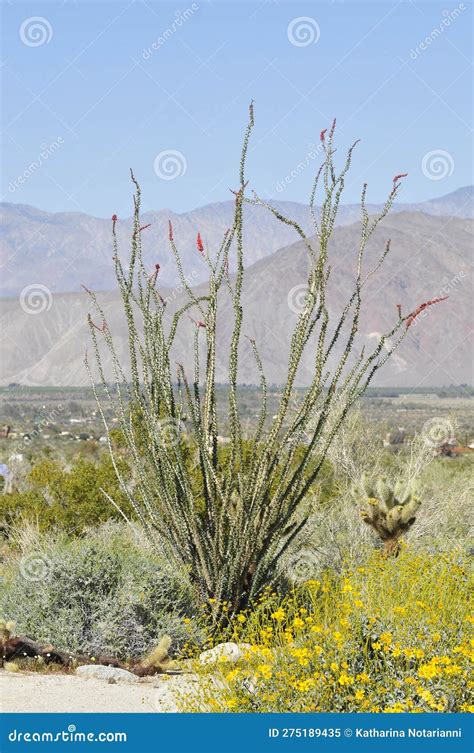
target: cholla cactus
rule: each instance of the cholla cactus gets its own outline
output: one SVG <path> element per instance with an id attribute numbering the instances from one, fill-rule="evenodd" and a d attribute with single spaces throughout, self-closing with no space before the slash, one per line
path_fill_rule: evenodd
<path id="1" fill-rule="evenodd" d="M 4 619 L 0 619 L 0 641 L 8 640 L 12 635 L 15 628 L 15 622 L 11 621 L 5 621 Z"/>
<path id="2" fill-rule="evenodd" d="M 117 215 L 112 217 L 115 270 L 128 326 L 129 369 L 119 360 L 104 311 L 94 293 L 87 290 L 97 313 L 88 320 L 99 374 L 93 374 L 87 357 L 86 364 L 109 440 L 109 447 L 122 488 L 152 541 L 172 559 L 186 565 L 203 598 L 213 606 L 215 620 L 223 603 L 229 611 L 242 609 L 277 574 L 279 562 L 308 521 L 310 513 L 305 501 L 323 466 L 329 446 L 350 409 L 405 336 L 411 314 L 395 316 L 393 325 L 378 339 L 371 353 L 354 352 L 366 282 L 377 272 L 391 248 L 388 240 L 377 262 L 369 269 L 364 263 L 367 244 L 379 222 L 387 215 L 398 193 L 401 175 L 392 180 L 382 211 L 371 219 L 366 208 L 366 184 L 362 189 L 360 241 L 354 258 L 354 290 L 338 313 L 330 315 L 326 293 L 331 272 L 329 245 L 355 144 L 349 150 L 340 170 L 335 169 L 334 126 L 320 133 L 323 160 L 309 196 L 315 236 L 309 237 L 298 224 L 255 195 L 247 197 L 246 158 L 254 121 L 253 104 L 243 144 L 233 222 L 215 256 L 209 252 L 198 233 L 195 247 L 209 270 L 208 288 L 202 295 L 189 286 L 170 222 L 168 243 L 187 299 L 173 317 L 167 316 L 166 303 L 158 291 L 160 265 L 147 269 L 142 256 L 140 212 L 141 192 L 134 175 L 134 223 L 128 267 L 120 261 L 116 231 Z M 264 206 L 279 221 L 292 228 L 305 246 L 310 260 L 305 303 L 292 333 L 286 379 L 282 388 L 280 402 L 272 420 L 267 415 L 267 384 L 257 342 L 248 339 L 260 375 L 261 407 L 254 433 L 245 432 L 238 410 L 238 370 L 242 344 L 244 257 L 243 231 L 246 202 Z M 225 295 L 230 297 L 234 319 L 228 356 L 230 442 L 220 448 L 215 382 L 217 322 Z M 107 416 L 110 406 L 119 424 L 133 465 L 136 484 L 132 493 L 118 467 Z M 172 352 L 177 329 L 183 326 L 193 328 L 194 364 L 175 364 Z M 294 387 L 303 356 L 310 348 L 314 365 L 312 379 L 301 403 L 294 409 Z M 111 390 L 102 360 L 103 347 L 110 352 L 115 384 Z M 197 463 L 189 469 L 189 446 L 197 450 Z M 236 274 L 229 274 L 229 254 L 236 253 Z M 181 431 L 184 414 L 191 426 L 184 440 Z M 314 200 L 322 183 L 322 207 L 317 211 Z M 339 361 L 332 367 L 335 345 L 342 345 Z"/>
<path id="3" fill-rule="evenodd" d="M 361 512 L 363 521 L 371 526 L 384 543 L 384 548 L 387 554 L 396 554 L 399 549 L 401 536 L 409 530 L 416 520 L 415 514 L 422 503 L 416 494 L 413 485 L 407 485 L 400 481 L 392 487 L 385 479 L 379 479 L 376 483 L 372 483 L 365 475 L 362 481 L 363 492 L 366 496 L 365 507 Z"/>

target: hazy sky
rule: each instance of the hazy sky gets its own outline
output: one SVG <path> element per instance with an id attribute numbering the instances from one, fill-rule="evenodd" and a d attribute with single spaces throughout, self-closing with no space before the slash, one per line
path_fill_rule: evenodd
<path id="1" fill-rule="evenodd" d="M 401 200 L 418 201 L 441 195 L 472 182 L 471 154 L 472 68 L 471 30 L 472 6 L 469 2 L 274 2 L 227 2 L 212 0 L 173 2 L 60 1 L 10 2 L 3 2 L 2 199 L 54 211 L 83 211 L 97 216 L 130 215 L 129 166 L 133 167 L 142 185 L 144 209 L 169 207 L 178 211 L 229 198 L 229 187 L 236 187 L 240 146 L 250 99 L 255 99 L 256 125 L 249 157 L 248 178 L 262 196 L 305 202 L 318 161 L 316 150 L 320 132 L 336 115 L 340 156 L 353 139 L 362 138 L 347 189 L 346 201 L 357 201 L 363 180 L 369 183 L 368 201 L 382 201 L 395 173 L 408 172 Z"/>

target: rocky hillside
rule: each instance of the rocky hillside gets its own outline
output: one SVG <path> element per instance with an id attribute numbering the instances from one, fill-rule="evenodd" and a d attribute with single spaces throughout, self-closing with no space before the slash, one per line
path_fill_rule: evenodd
<path id="1" fill-rule="evenodd" d="M 0 264 L 2 271 L 0 294 L 5 296 L 18 294 L 24 287 L 33 283 L 45 285 L 51 292 L 79 291 L 82 283 L 95 290 L 110 290 L 114 288 L 113 266 L 111 262 L 111 223 L 109 219 L 101 219 L 78 213 L 48 213 L 29 206 L 14 204 L 1 204 L 0 209 L 2 232 L 0 238 Z M 191 282 L 197 284 L 205 279 L 206 271 L 205 266 L 195 252 L 195 240 L 198 230 L 211 250 L 218 247 L 225 231 L 232 222 L 233 201 L 209 205 L 183 214 L 176 214 L 166 209 L 148 212 L 142 216 L 143 225 L 152 223 L 142 234 L 144 258 L 151 268 L 159 261 L 163 284 L 174 286 L 176 282 L 176 273 L 168 245 L 168 220 L 172 220 L 177 241 Z M 248 266 L 293 242 L 296 236 L 291 229 L 279 222 L 265 208 L 246 206 L 246 262 Z M 427 214 L 452 216 L 463 218 L 474 216 L 472 188 L 463 188 L 444 197 L 417 205 L 397 204 L 392 211 L 422 211 Z M 312 225 L 308 207 L 297 202 L 274 203 L 286 214 L 294 219 L 310 234 Z M 131 218 L 119 218 L 117 229 L 120 247 L 124 257 L 128 253 L 131 228 Z M 344 225 L 357 221 L 361 215 L 359 205 L 341 206 L 338 217 L 339 224 Z M 377 207 L 373 204 L 368 210 L 376 213 Z"/>
<path id="2" fill-rule="evenodd" d="M 397 317 L 397 303 L 407 313 L 420 303 L 438 295 L 450 295 L 448 300 L 432 308 L 412 326 L 400 350 L 379 375 L 378 384 L 402 386 L 423 386 L 473 382 L 472 351 L 473 288 L 471 267 L 473 221 L 466 219 L 439 217 L 417 212 L 401 212 L 389 216 L 370 240 L 366 262 L 367 268 L 377 258 L 387 238 L 392 238 L 392 251 L 383 268 L 367 287 L 357 347 L 372 347 L 376 333 L 387 330 Z M 17 296 L 3 301 L 1 307 L 3 350 L 1 384 L 16 382 L 44 385 L 79 385 L 87 382 L 82 360 L 89 341 L 86 320 L 89 304 L 87 296 L 81 293 L 53 294 L 40 313 L 31 314 L 24 311 Z M 296 242 L 252 264 L 247 268 L 243 299 L 245 315 L 244 332 L 257 340 L 269 383 L 281 384 L 286 368 L 290 335 L 303 300 L 308 259 L 304 246 Z M 334 318 L 349 297 L 354 276 L 359 234 L 359 224 L 336 228 L 330 251 L 332 270 L 328 296 L 330 313 Z M 119 296 L 115 292 L 100 294 L 122 360 L 126 364 L 127 346 Z M 220 323 L 217 371 L 218 382 L 226 382 L 227 347 L 233 321 L 232 306 L 223 292 Z M 192 324 L 184 317 L 176 342 L 175 358 L 192 367 Z M 256 383 L 258 379 L 248 342 L 244 339 L 239 375 L 241 383 Z M 177 288 L 160 290 L 169 301 L 166 315 L 170 317 L 184 299 Z M 312 370 L 312 358 L 309 354 L 299 376 L 299 385 L 307 384 Z"/>

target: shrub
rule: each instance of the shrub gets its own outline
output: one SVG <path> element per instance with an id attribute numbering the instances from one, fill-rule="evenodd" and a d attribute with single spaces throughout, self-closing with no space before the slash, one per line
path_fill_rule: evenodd
<path id="1" fill-rule="evenodd" d="M 242 150 L 233 222 L 216 254 L 209 252 L 198 232 L 195 246 L 210 270 L 208 289 L 201 295 L 188 285 L 170 222 L 169 243 L 187 300 L 171 319 L 167 317 L 166 302 L 158 291 L 160 264 L 150 271 L 142 258 L 141 233 L 147 229 L 140 222 L 141 190 L 134 176 L 134 218 L 130 258 L 122 264 L 118 247 L 116 214 L 111 217 L 115 270 L 128 328 L 129 363 L 121 362 L 104 311 L 94 293 L 88 290 L 95 313 L 89 322 L 97 371 L 85 360 L 92 384 L 101 384 L 95 393 L 108 436 L 110 432 L 106 410 L 111 408 L 122 431 L 137 474 L 137 487 L 129 499 L 151 540 L 166 548 L 169 557 L 190 567 L 191 575 L 203 598 L 229 602 L 233 610 L 240 610 L 274 577 L 280 560 L 308 521 L 307 496 L 321 472 L 328 449 L 349 410 L 393 352 L 418 314 L 441 299 L 430 300 L 405 315 L 396 316 L 371 353 L 357 352 L 357 336 L 366 282 L 376 273 L 389 252 L 390 240 L 371 269 L 366 266 L 364 255 L 373 232 L 388 213 L 399 191 L 401 175 L 395 176 L 380 214 L 370 219 L 366 206 L 366 183 L 361 192 L 361 240 L 355 256 L 353 292 L 333 317 L 325 297 L 331 270 L 329 245 L 355 144 L 349 150 L 341 168 L 335 168 L 334 124 L 320 133 L 323 163 L 315 178 L 310 197 L 315 236 L 310 239 L 299 225 L 256 196 L 246 197 L 246 159 L 254 118 L 252 104 Z M 242 297 L 244 277 L 243 231 L 245 206 L 248 202 L 264 206 L 279 221 L 293 228 L 297 239 L 304 243 L 309 260 L 305 302 L 291 337 L 287 374 L 273 419 L 267 425 L 267 384 L 257 342 L 247 338 L 247 356 L 254 358 L 260 375 L 262 397 L 258 425 L 250 436 L 251 452 L 245 451 L 245 433 L 238 410 L 238 371 L 244 343 Z M 219 460 L 219 425 L 216 407 L 216 335 L 222 302 L 227 294 L 234 315 L 228 355 L 229 411 L 229 456 L 224 465 Z M 172 352 L 177 329 L 192 319 L 194 364 L 175 364 Z M 197 447 L 198 485 L 192 483 L 181 438 L 183 415 L 189 416 L 193 444 Z M 300 404 L 294 409 L 293 395 L 301 362 L 309 351 L 314 364 L 311 382 Z M 115 387 L 111 390 L 104 369 L 104 350 L 110 354 Z M 236 253 L 236 275 L 229 275 L 229 253 Z M 314 201 L 322 185 L 322 208 L 318 212 Z M 341 356 L 334 360 L 334 349 L 341 344 Z"/>
<path id="2" fill-rule="evenodd" d="M 137 532 L 120 523 L 109 523 L 94 531 L 87 532 L 82 538 L 68 539 L 64 534 L 55 536 L 33 533 L 32 527 L 20 534 L 20 553 L 9 555 L 4 568 L 4 586 L 0 599 L 0 615 L 16 622 L 18 632 L 28 634 L 40 642 L 51 643 L 56 647 L 92 656 L 107 654 L 122 658 L 141 657 L 165 632 L 171 636 L 175 650 L 188 641 L 198 640 L 199 628 L 188 621 L 195 611 L 190 585 L 184 572 L 173 569 L 155 554 Z"/>
<path id="3" fill-rule="evenodd" d="M 110 457 L 104 453 L 98 462 L 78 456 L 70 467 L 64 467 L 60 462 L 47 459 L 39 460 L 29 472 L 23 489 L 0 495 L 0 527 L 6 529 L 20 519 L 36 523 L 41 531 L 56 529 L 63 530 L 71 534 L 81 534 L 87 527 L 100 524 L 111 518 L 122 517 L 117 509 L 112 506 L 104 495 L 104 491 L 113 496 L 117 503 L 126 514 L 133 515 L 133 510 L 119 484 Z M 117 463 L 125 483 L 129 483 L 130 475 L 129 467 L 123 459 L 118 459 Z"/>
<path id="4" fill-rule="evenodd" d="M 266 712 L 441 711 L 456 712 L 468 710 L 472 686 L 469 680 L 469 661 L 474 658 L 468 625 L 473 622 L 468 595 L 468 563 L 456 554 L 442 556 L 403 549 L 398 558 L 389 560 L 374 553 L 362 568 L 347 567 L 340 575 L 328 571 L 317 581 L 312 579 L 282 599 L 269 590 L 256 606 L 236 618 L 223 637 L 252 644 L 244 661 L 236 667 L 218 665 L 226 689 L 221 699 L 209 698 L 213 711 Z"/>

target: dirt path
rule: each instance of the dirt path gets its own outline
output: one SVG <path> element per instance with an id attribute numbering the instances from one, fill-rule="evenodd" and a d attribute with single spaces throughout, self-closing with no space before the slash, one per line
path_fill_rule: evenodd
<path id="1" fill-rule="evenodd" d="M 0 708 L 2 712 L 24 713 L 53 712 L 95 712 L 99 713 L 110 712 L 151 713 L 161 711 L 158 686 L 162 681 L 156 678 L 134 684 L 117 683 L 112 684 L 96 679 L 56 674 L 44 675 L 37 673 L 13 673 L 0 671 Z"/>

